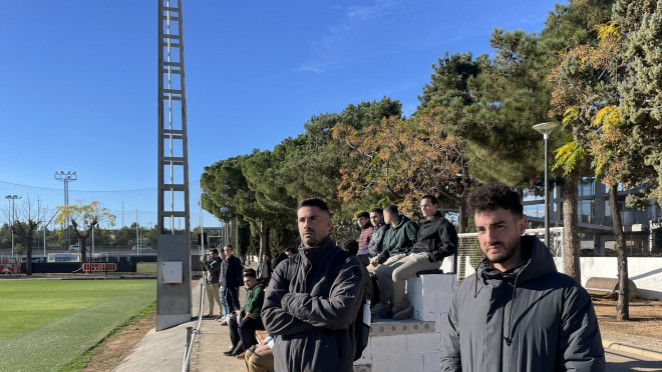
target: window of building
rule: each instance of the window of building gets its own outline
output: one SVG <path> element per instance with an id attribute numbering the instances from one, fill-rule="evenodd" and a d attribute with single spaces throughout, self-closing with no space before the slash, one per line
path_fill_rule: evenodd
<path id="1" fill-rule="evenodd" d="M 593 223 L 594 215 L 594 200 L 581 200 L 578 204 L 578 215 L 580 223 L 585 223 L 589 224 Z"/>

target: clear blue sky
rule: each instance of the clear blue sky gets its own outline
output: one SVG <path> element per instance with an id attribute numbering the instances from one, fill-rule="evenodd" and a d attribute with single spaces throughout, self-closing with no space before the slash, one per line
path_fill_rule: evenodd
<path id="1" fill-rule="evenodd" d="M 191 201 L 197 204 L 197 182 L 204 167 L 231 156 L 249 153 L 255 148 L 271 149 L 285 138 L 303 133 L 303 124 L 315 114 L 340 111 L 351 103 L 379 100 L 384 96 L 401 101 L 406 115 L 415 110 L 423 85 L 430 81 L 431 67 L 444 52 L 472 52 L 476 55 L 491 52 L 488 39 L 494 27 L 539 32 L 557 0 L 462 1 L 439 0 L 255 1 L 183 0 Z M 0 60 L 0 195 L 28 192 L 33 200 L 42 192 L 58 199 L 49 203 L 53 207 L 62 200 L 62 183 L 54 179 L 55 170 L 76 171 L 79 179 L 70 184 L 70 199 L 75 200 L 77 191 L 100 191 L 155 190 L 157 181 L 157 0 L 129 0 L 109 2 L 92 0 L 23 0 L 3 2 L 2 49 Z M 156 191 L 146 193 L 145 206 L 132 206 L 127 209 L 149 209 L 156 206 Z M 207 215 L 204 225 L 215 225 L 214 220 Z M 199 217 L 192 217 L 192 226 L 197 226 Z"/>

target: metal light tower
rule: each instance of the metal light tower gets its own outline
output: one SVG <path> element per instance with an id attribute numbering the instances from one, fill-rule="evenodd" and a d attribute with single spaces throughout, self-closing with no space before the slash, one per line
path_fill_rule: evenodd
<path id="1" fill-rule="evenodd" d="M 66 171 L 68 172 L 60 171 L 59 173 L 55 170 L 55 179 L 64 182 L 64 205 L 69 205 L 69 182 L 77 181 L 77 176 L 76 172 Z M 67 242 L 69 246 L 71 244 L 69 222 L 69 218 L 67 218 L 67 223 L 68 240 Z"/>
<path id="2" fill-rule="evenodd" d="M 190 230 L 190 218 L 186 108 L 182 0 L 158 0 L 158 186 L 158 253 L 157 310 L 156 331 L 190 321 L 191 317 Z"/>
<path id="3" fill-rule="evenodd" d="M 21 199 L 21 197 L 17 195 L 8 195 L 4 198 L 8 199 L 8 203 L 10 200 L 11 206 L 11 218 L 10 216 L 11 224 L 11 242 L 12 254 L 14 254 L 14 237 L 13 228 L 15 217 L 15 203 L 14 203 L 16 199 Z"/>
<path id="4" fill-rule="evenodd" d="M 544 159 L 545 165 L 544 163 L 545 200 L 544 198 L 545 208 L 544 224 L 545 230 L 545 243 L 548 249 L 551 249 L 550 244 L 549 217 L 549 211 L 550 207 L 549 202 L 548 179 L 548 139 L 549 135 L 555 128 L 559 126 L 559 123 L 553 122 L 547 122 L 534 125 L 532 128 L 542 134 L 544 139 Z"/>

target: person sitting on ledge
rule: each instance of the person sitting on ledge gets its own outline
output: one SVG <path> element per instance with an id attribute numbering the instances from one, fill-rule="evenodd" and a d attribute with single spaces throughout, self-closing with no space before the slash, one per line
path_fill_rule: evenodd
<path id="1" fill-rule="evenodd" d="M 223 353 L 230 356 L 244 357 L 244 351 L 257 343 L 255 336 L 255 331 L 259 329 L 263 329 L 263 324 L 261 316 L 261 309 L 263 305 L 265 296 L 265 288 L 263 284 L 258 283 L 255 270 L 250 268 L 244 270 L 243 275 L 244 284 L 246 291 L 246 300 L 244 305 L 239 311 L 235 311 L 231 316 L 228 322 L 232 344 L 232 349 Z"/>

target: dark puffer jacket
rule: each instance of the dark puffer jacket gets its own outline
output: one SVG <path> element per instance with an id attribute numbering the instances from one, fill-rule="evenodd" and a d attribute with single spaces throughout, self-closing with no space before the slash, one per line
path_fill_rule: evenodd
<path id="1" fill-rule="evenodd" d="M 520 239 L 524 257 L 530 257 L 521 265 L 505 273 L 490 268 L 485 260 L 479 266 L 477 273 L 464 280 L 458 288 L 449 311 L 442 337 L 441 358 L 441 370 L 471 372 L 496 371 L 504 372 L 605 371 L 605 357 L 596 316 L 589 294 L 572 278 L 564 274 L 558 273 L 548 249 L 535 237 L 525 236 Z"/>
<path id="2" fill-rule="evenodd" d="M 379 225 L 374 228 L 372 237 L 367 247 L 368 253 L 371 257 L 377 256 L 382 250 L 384 237 L 390 226 L 386 224 L 382 221 Z"/>
<path id="3" fill-rule="evenodd" d="M 310 248 L 299 247 L 299 253 L 280 263 L 273 273 L 262 310 L 263 321 L 266 329 L 270 335 L 277 336 L 273 349 L 275 372 L 297 371 L 304 372 L 351 372 L 355 350 L 355 340 L 350 331 L 350 325 L 356 318 L 363 296 L 363 279 L 361 265 L 355 255 L 342 262 L 339 272 L 329 267 L 340 250 L 328 236 L 318 247 Z M 294 266 L 294 276 L 291 282 L 286 279 L 290 265 Z M 330 277 L 334 271 L 339 273 L 335 279 Z"/>

